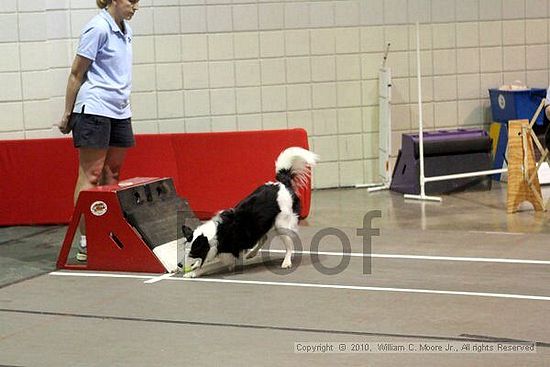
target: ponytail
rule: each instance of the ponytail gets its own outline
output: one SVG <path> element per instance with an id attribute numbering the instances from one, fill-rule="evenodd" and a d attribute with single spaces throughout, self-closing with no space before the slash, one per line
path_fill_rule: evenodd
<path id="1" fill-rule="evenodd" d="M 96 2 L 97 6 L 101 9 L 105 8 L 109 5 L 111 4 L 112 0 L 96 0 Z"/>

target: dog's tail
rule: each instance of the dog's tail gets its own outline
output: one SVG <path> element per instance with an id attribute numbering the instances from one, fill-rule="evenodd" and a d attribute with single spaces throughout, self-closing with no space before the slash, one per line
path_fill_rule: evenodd
<path id="1" fill-rule="evenodd" d="M 319 159 L 318 155 L 305 149 L 298 147 L 291 147 L 284 150 L 278 157 L 275 163 L 276 173 L 276 180 L 289 187 L 298 188 L 305 185 L 311 173 L 311 167 L 314 166 Z"/>

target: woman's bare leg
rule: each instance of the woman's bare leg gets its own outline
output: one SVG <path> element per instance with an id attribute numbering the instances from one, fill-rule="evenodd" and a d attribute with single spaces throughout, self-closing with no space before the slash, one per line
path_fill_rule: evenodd
<path id="1" fill-rule="evenodd" d="M 79 172 L 74 194 L 74 200 L 75 206 L 78 199 L 79 193 L 83 190 L 89 189 L 99 185 L 108 150 L 107 149 L 85 148 L 79 148 Z M 85 225 L 82 219 L 79 225 L 80 233 L 85 236 Z"/>
<path id="2" fill-rule="evenodd" d="M 113 185 L 118 183 L 120 176 L 120 171 L 125 158 L 126 154 L 128 148 L 110 147 L 107 152 L 106 158 L 104 163 L 100 181 L 99 185 Z"/>

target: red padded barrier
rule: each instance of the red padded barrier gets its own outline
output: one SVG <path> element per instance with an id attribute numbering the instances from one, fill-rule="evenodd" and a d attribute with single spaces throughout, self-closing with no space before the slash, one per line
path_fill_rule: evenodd
<path id="1" fill-rule="evenodd" d="M 32 167 L 28 167 L 33 171 L 33 180 L 29 183 L 34 186 L 32 198 L 31 208 L 33 215 L 33 220 L 38 223 L 58 223 L 62 221 L 66 222 L 70 218 L 66 215 L 73 211 L 73 199 L 74 187 L 76 182 L 78 169 L 78 157 L 70 139 L 59 139 L 60 141 L 43 140 L 36 143 L 37 147 L 32 152 L 40 151 L 42 152 L 32 156 Z M 35 169 L 35 165 L 41 169 Z"/>
<path id="2" fill-rule="evenodd" d="M 121 179 L 135 177 L 172 177 L 179 195 L 185 197 L 201 219 L 205 219 L 219 210 L 233 206 L 259 185 L 274 179 L 274 160 L 283 149 L 292 146 L 308 148 L 307 133 L 302 129 L 207 133 L 136 135 L 136 147 L 129 150 L 121 175 Z M 78 155 L 71 138 L 19 140 L 0 141 L 0 225 L 51 224 L 68 223 L 73 211 L 73 193 L 78 171 Z M 301 218 L 307 217 L 310 209 L 310 186 L 300 193 L 302 204 Z"/>
<path id="3" fill-rule="evenodd" d="M 179 182 L 179 178 L 178 167 L 174 159 L 175 155 L 172 143 L 172 138 L 173 134 L 142 134 L 136 136 L 136 145 L 128 151 L 121 174 L 121 179 L 125 179 L 135 177 L 172 177 L 176 188 Z"/>
<path id="4" fill-rule="evenodd" d="M 187 198 L 191 207 L 199 218 L 203 219 L 208 218 L 219 210 L 228 208 L 233 206 L 250 193 L 258 186 L 268 181 L 273 181 L 275 176 L 275 168 L 274 163 L 278 155 L 286 148 L 292 146 L 298 146 L 308 149 L 307 134 L 304 129 L 294 129 L 290 130 L 274 130 L 258 132 L 237 132 L 174 134 L 173 139 L 174 149 L 181 185 L 177 189 L 179 194 Z M 301 193 L 302 204 L 301 217 L 305 217 L 309 214 L 310 202 L 310 192 L 309 188 Z"/>
<path id="5" fill-rule="evenodd" d="M 73 191 L 77 176 L 78 158 L 71 139 L 38 139 L 32 140 L 1 141 L 0 146 L 0 193 L 2 202 L 0 206 L 0 225 L 39 224 L 67 223 L 73 210 Z"/>
<path id="6" fill-rule="evenodd" d="M 2 177 L 0 177 L 0 195 L 1 199 L 0 212 L 0 216 L 3 224 L 16 224 L 24 221 L 31 217 L 31 210 L 30 206 L 31 200 L 31 195 L 24 190 L 31 178 L 31 170 L 24 168 L 26 164 L 32 157 L 18 148 L 20 143 L 17 141 L 7 141 L 0 144 L 0 172 Z"/>

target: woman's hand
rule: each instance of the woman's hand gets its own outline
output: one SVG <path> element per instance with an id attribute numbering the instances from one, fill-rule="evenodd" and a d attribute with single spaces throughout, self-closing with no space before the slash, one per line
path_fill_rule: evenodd
<path id="1" fill-rule="evenodd" d="M 61 133 L 66 134 L 70 133 L 72 129 L 72 128 L 70 125 L 70 114 L 64 113 L 58 125 L 58 127 Z"/>

